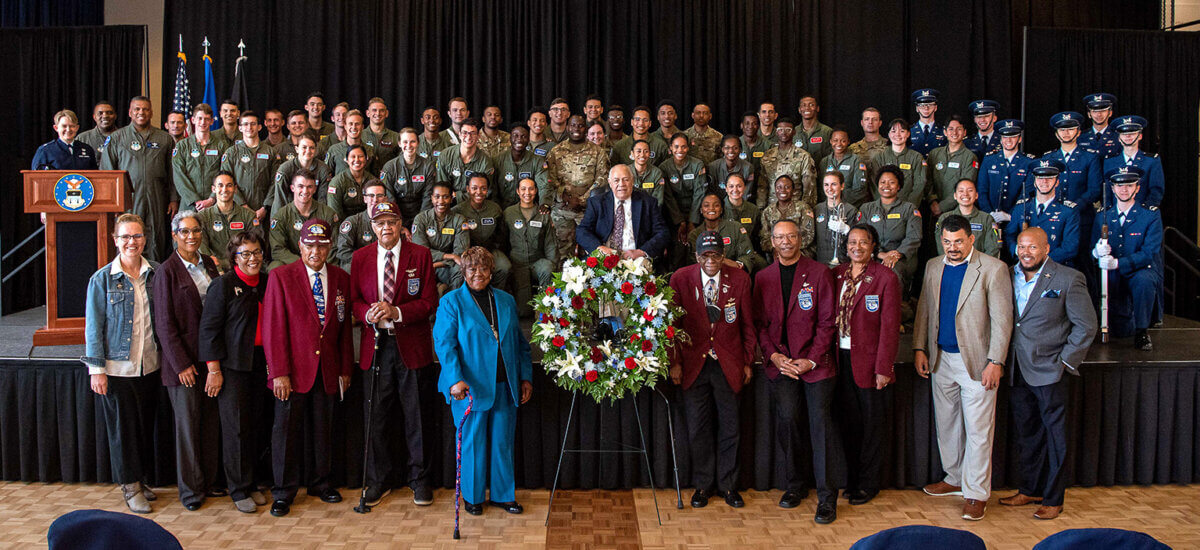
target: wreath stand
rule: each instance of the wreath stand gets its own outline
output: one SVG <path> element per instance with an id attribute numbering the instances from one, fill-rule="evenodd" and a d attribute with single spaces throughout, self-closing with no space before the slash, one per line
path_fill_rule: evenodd
<path id="1" fill-rule="evenodd" d="M 633 404 L 641 445 L 637 447 L 616 441 L 618 445 L 625 448 L 617 449 L 567 449 L 567 441 L 579 390 L 573 392 L 554 480 L 552 486 L 546 519 L 543 525 L 548 525 L 556 492 L 563 459 L 567 453 L 588 454 L 613 453 L 626 453 L 641 454 L 645 462 L 653 496 L 658 524 L 662 525 L 661 516 L 657 499 L 656 487 L 653 480 L 652 466 L 649 460 L 647 447 L 641 420 L 636 394 L 633 394 Z M 684 508 L 680 489 L 670 402 L 660 389 L 655 388 L 655 392 L 662 398 L 667 407 L 667 416 L 674 473 L 674 482 L 677 499 L 676 508 L 680 509 Z"/>

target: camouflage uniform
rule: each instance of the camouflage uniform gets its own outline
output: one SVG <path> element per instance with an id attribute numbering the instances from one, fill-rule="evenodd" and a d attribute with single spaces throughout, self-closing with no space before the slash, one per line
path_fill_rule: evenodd
<path id="1" fill-rule="evenodd" d="M 690 145 L 690 155 L 700 159 L 703 163 L 707 164 L 720 157 L 720 149 L 722 138 L 722 133 L 710 127 L 702 131 L 693 126 L 683 132 L 689 137 Z"/>
<path id="2" fill-rule="evenodd" d="M 500 157 L 510 149 L 510 133 L 499 129 L 495 137 L 489 137 L 486 133 L 481 130 L 477 145 L 479 149 L 483 151 L 497 163 L 500 161 Z"/>
<path id="3" fill-rule="evenodd" d="M 769 205 L 763 209 L 761 215 L 762 223 L 760 241 L 763 252 L 769 254 L 773 252 L 772 233 L 774 224 L 780 220 L 789 219 L 797 222 L 800 228 L 800 250 L 807 257 L 812 258 L 815 252 L 814 242 L 815 236 L 815 221 L 812 209 L 805 203 L 799 200 L 793 199 L 787 207 L 781 208 L 778 202 Z"/>
<path id="4" fill-rule="evenodd" d="M 762 174 L 766 182 L 758 188 L 759 206 L 773 204 L 776 200 L 774 193 L 775 180 L 785 174 L 790 176 L 794 182 L 796 197 L 806 203 L 810 209 L 815 206 L 817 199 L 817 189 L 818 185 L 815 170 L 815 163 L 810 155 L 802 148 L 793 146 L 785 149 L 775 146 L 766 152 L 761 162 Z"/>
<path id="5" fill-rule="evenodd" d="M 586 141 L 577 144 L 566 141 L 554 147 L 546 157 L 546 165 L 547 176 L 554 200 L 551 213 L 558 243 L 558 256 L 561 261 L 571 256 L 574 249 L 576 226 L 582 220 L 587 199 L 594 190 L 605 190 L 609 167 L 607 157 L 599 146 Z M 580 203 L 578 210 L 571 210 L 563 199 L 567 194 L 579 199 Z"/>

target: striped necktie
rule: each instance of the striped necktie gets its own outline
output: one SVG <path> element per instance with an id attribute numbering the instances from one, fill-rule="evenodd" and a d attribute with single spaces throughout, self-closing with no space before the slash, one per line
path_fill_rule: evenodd
<path id="1" fill-rule="evenodd" d="M 392 302 L 395 296 L 396 270 L 393 261 L 393 250 L 388 250 L 385 256 L 385 262 L 383 286 L 383 295 L 381 299 L 386 302 Z"/>
<path id="2" fill-rule="evenodd" d="M 312 286 L 313 297 L 318 315 L 318 320 L 321 325 L 325 325 L 326 313 L 326 303 L 321 279 L 321 275 L 319 272 L 314 274 L 314 282 Z"/>

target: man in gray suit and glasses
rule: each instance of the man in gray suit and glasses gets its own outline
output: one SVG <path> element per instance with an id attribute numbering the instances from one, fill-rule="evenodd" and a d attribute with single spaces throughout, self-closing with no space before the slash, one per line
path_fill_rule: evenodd
<path id="1" fill-rule="evenodd" d="M 1014 266 L 1013 281 L 1015 295 L 1014 328 L 1009 356 L 1013 362 L 1010 399 L 1015 434 L 1018 440 L 1021 477 L 1018 494 L 998 500 L 1003 505 L 1014 506 L 1041 504 L 1032 517 L 1045 520 L 1056 518 L 1062 512 L 1066 481 L 1064 466 L 1067 449 L 1065 420 L 1068 388 L 1062 372 L 1078 375 L 1078 369 L 1095 337 L 1097 321 L 1083 274 L 1048 259 L 1049 245 L 1046 233 L 1041 228 L 1029 227 L 1018 236 L 1017 247 L 1018 265 Z"/>

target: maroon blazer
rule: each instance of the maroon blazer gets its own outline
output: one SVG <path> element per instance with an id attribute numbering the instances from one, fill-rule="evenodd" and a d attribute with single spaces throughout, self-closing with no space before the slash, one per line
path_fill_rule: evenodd
<path id="1" fill-rule="evenodd" d="M 154 328 L 162 349 L 161 377 L 164 386 L 180 386 L 179 374 L 191 366 L 196 366 L 197 374 L 202 384 L 207 369 L 198 359 L 199 326 L 203 305 L 202 299 L 178 252 L 174 252 L 159 267 L 153 281 L 152 298 L 154 305 Z M 209 256 L 200 255 L 201 264 L 213 280 L 219 276 L 215 263 Z"/>
<path id="2" fill-rule="evenodd" d="M 394 322 L 395 334 L 394 340 L 401 358 L 408 369 L 417 369 L 433 363 L 432 326 L 430 320 L 438 305 L 437 286 L 429 248 L 405 240 L 401 246 L 397 266 L 397 284 L 392 304 L 400 310 L 402 322 Z M 351 299 L 354 316 L 364 325 L 360 338 L 360 367 L 365 370 L 370 368 L 374 352 L 375 336 L 365 319 L 366 312 L 372 303 L 379 301 L 378 284 L 383 275 L 377 272 L 379 248 L 377 242 L 354 251 L 351 264 Z"/>
<path id="3" fill-rule="evenodd" d="M 781 374 L 769 359 L 775 352 L 791 358 L 804 358 L 814 361 L 817 366 L 800 377 L 806 382 L 817 382 L 836 375 L 836 367 L 831 355 L 835 334 L 836 299 L 832 274 L 823 264 L 802 256 L 798 261 L 790 294 L 784 305 L 780 280 L 780 268 L 778 260 L 756 274 L 754 292 L 754 302 L 757 315 L 755 321 L 765 371 L 769 379 L 774 380 Z M 786 321 L 789 341 L 782 341 L 782 326 Z"/>
<path id="4" fill-rule="evenodd" d="M 343 270 L 331 264 L 326 264 L 328 281 L 323 281 L 327 295 L 325 324 L 320 326 L 306 267 L 301 259 L 271 270 L 263 305 L 263 342 L 268 368 L 268 388 L 275 377 L 290 376 L 293 391 L 306 393 L 313 389 L 319 365 L 323 377 L 325 393 L 333 395 L 339 392 L 338 377 L 351 375 L 353 366 L 353 349 L 350 314 L 350 276 Z"/>
<path id="5" fill-rule="evenodd" d="M 899 342 L 901 290 L 899 280 L 894 271 L 873 260 L 868 265 L 852 302 L 850 329 L 851 338 L 850 365 L 838 365 L 842 368 L 852 367 L 855 383 L 861 388 L 875 388 L 875 374 L 895 378 L 894 364 Z M 844 280 L 849 277 L 850 263 L 844 263 L 835 268 L 835 304 L 839 304 Z"/>
<path id="6" fill-rule="evenodd" d="M 676 320 L 677 325 L 691 337 L 692 345 L 685 346 L 677 343 L 673 348 L 675 362 L 682 365 L 682 387 L 687 390 L 694 383 L 705 363 L 705 358 L 710 348 L 715 350 L 726 380 L 735 394 L 741 390 L 744 378 L 743 367 L 753 363 L 756 343 L 749 277 L 743 270 L 726 266 L 721 269 L 716 303 L 721 309 L 721 317 L 717 323 L 710 322 L 705 304 L 701 265 L 693 264 L 675 271 L 670 280 L 675 303 L 685 311 L 684 315 Z"/>

